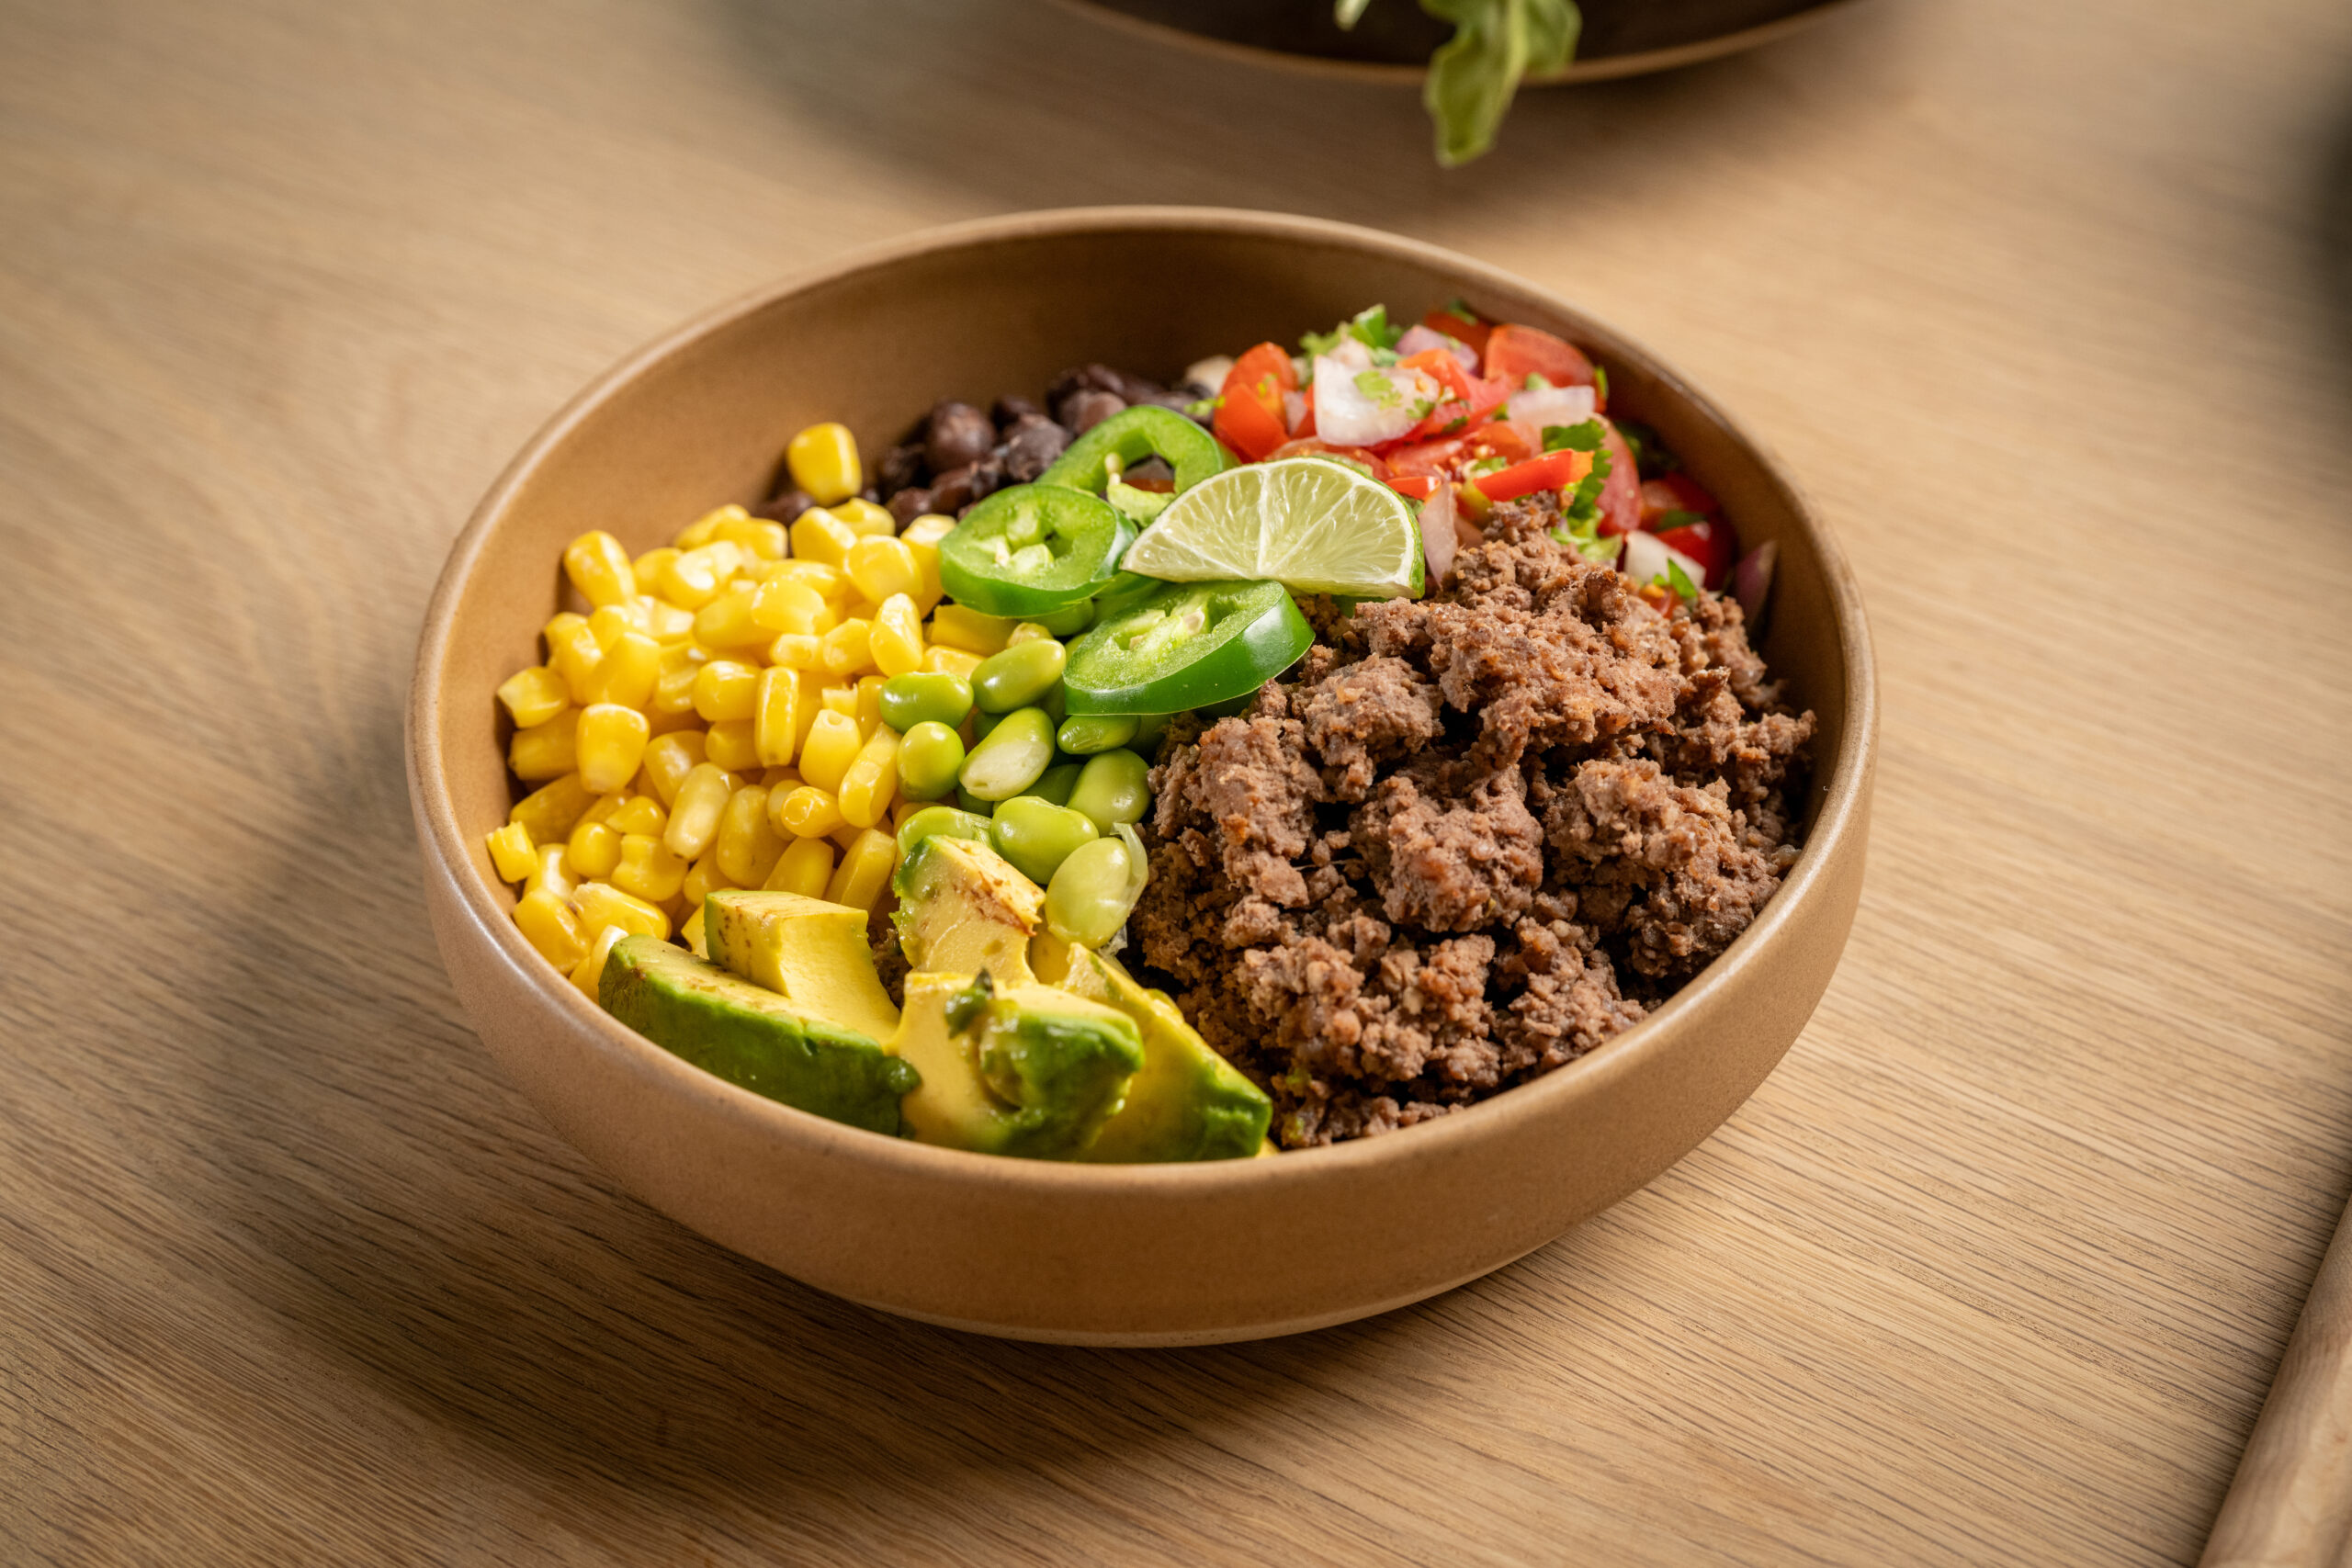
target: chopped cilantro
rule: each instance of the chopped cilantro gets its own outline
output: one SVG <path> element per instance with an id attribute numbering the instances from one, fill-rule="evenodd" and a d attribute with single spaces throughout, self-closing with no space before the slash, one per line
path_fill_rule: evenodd
<path id="1" fill-rule="evenodd" d="M 1550 530 L 1551 536 L 1559 543 L 1576 551 L 1585 559 L 1595 564 L 1608 565 L 1615 562 L 1622 548 L 1622 540 L 1613 536 L 1603 538 L 1597 534 L 1597 518 L 1588 515 L 1580 518 L 1568 516 L 1560 525 Z"/>
<path id="2" fill-rule="evenodd" d="M 1547 426 L 1542 431 L 1544 450 L 1547 453 L 1565 449 L 1593 453 L 1602 452 L 1605 434 L 1599 421 L 1589 419 L 1570 426 Z"/>
<path id="3" fill-rule="evenodd" d="M 1544 389 L 1550 385 L 1538 372 L 1529 371 L 1523 379 L 1521 389 L 1526 390 Z"/>
<path id="4" fill-rule="evenodd" d="M 1646 479 L 1657 478 L 1679 469 L 1682 466 L 1678 458 L 1661 445 L 1655 431 L 1646 426 L 1632 421 L 1620 420 L 1615 423 L 1618 430 L 1633 452 L 1640 477 Z"/>
<path id="5" fill-rule="evenodd" d="M 1596 364 L 1594 367 L 1595 381 L 1594 385 L 1597 400 L 1604 404 L 1608 400 L 1608 378 L 1605 368 Z"/>
<path id="6" fill-rule="evenodd" d="M 1510 466 L 1507 460 L 1498 456 L 1491 456 L 1468 463 L 1463 470 L 1465 478 L 1498 472 Z"/>
<path id="7" fill-rule="evenodd" d="M 1667 582 L 1679 596 L 1687 603 L 1695 603 L 1699 596 L 1699 589 L 1678 561 L 1669 558 L 1668 563 Z"/>
<path id="8" fill-rule="evenodd" d="M 1705 521 L 1703 514 L 1684 510 L 1669 510 L 1660 517 L 1657 526 L 1653 531 L 1659 533 Z"/>
<path id="9" fill-rule="evenodd" d="M 1353 384 L 1369 400 L 1385 409 L 1403 406 L 1404 397 L 1391 378 L 1378 370 L 1367 369 L 1357 374 L 1353 378 Z"/>
<path id="10" fill-rule="evenodd" d="M 1204 421 L 1212 418 L 1223 403 L 1221 394 L 1197 400 L 1188 404 L 1184 411 L 1187 416 L 1196 421 Z"/>
<path id="11" fill-rule="evenodd" d="M 1331 354 L 1345 339 L 1353 338 L 1376 354 L 1393 351 L 1404 330 L 1389 323 L 1385 304 L 1374 304 L 1327 333 L 1304 334 L 1300 340 L 1302 347 L 1310 355 Z"/>

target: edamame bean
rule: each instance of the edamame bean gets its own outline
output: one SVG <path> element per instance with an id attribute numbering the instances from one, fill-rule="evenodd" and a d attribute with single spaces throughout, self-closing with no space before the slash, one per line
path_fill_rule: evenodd
<path id="1" fill-rule="evenodd" d="M 1001 802 L 991 822 L 991 841 L 1000 854 L 1018 870 L 1042 886 L 1053 880 L 1060 866 L 1077 848 L 1099 838 L 1097 829 L 1085 816 L 1033 795 L 1022 795 Z"/>
<path id="2" fill-rule="evenodd" d="M 1060 750 L 1070 755 L 1087 756 L 1126 745 L 1134 737 L 1137 728 L 1137 719 L 1132 716 L 1080 716 L 1068 718 L 1060 725 L 1057 739 Z"/>
<path id="3" fill-rule="evenodd" d="M 1172 718 L 1172 715 L 1140 716 L 1136 735 L 1126 744 L 1133 750 L 1148 759 L 1155 753 Z"/>
<path id="4" fill-rule="evenodd" d="M 1057 807 L 1067 806 L 1075 784 L 1082 771 L 1083 763 L 1076 761 L 1062 761 L 1049 767 L 1035 784 L 1023 793 L 1046 799 Z"/>
<path id="5" fill-rule="evenodd" d="M 1097 948 L 1109 942 L 1129 917 L 1133 902 L 1129 851 L 1119 840 L 1098 838 L 1079 846 L 1063 860 L 1047 886 L 1044 911 L 1049 931 L 1065 941 Z"/>
<path id="6" fill-rule="evenodd" d="M 1149 807 L 1148 765 L 1135 751 L 1122 749 L 1102 752 L 1088 761 L 1070 794 L 1067 804 L 1090 818 L 1101 831 L 1109 832 L 1116 824 L 1140 822 Z"/>
<path id="7" fill-rule="evenodd" d="M 976 709 L 971 716 L 975 744 L 983 739 L 1001 722 L 1003 716 Z"/>
<path id="8" fill-rule="evenodd" d="M 1025 707 L 1010 714 L 971 750 L 957 777 L 963 789 L 985 801 L 1002 802 L 1035 785 L 1054 760 L 1053 724 L 1042 708 Z"/>
<path id="9" fill-rule="evenodd" d="M 991 841 L 989 817 L 944 806 L 928 807 L 909 816 L 897 831 L 897 843 L 902 862 L 922 840 L 935 837 L 961 838 L 986 843 Z"/>
<path id="10" fill-rule="evenodd" d="M 1094 620 L 1095 609 L 1092 601 L 1081 601 L 1035 618 L 1035 624 L 1040 625 L 1049 635 L 1066 639 L 1088 629 Z"/>
<path id="11" fill-rule="evenodd" d="M 971 683 L 975 701 L 983 712 L 1001 714 L 1039 704 L 1060 682 L 1067 660 L 1065 645 L 1047 637 L 1011 645 L 984 660 L 973 672 Z"/>
<path id="12" fill-rule="evenodd" d="M 947 672 L 913 671 L 894 676 L 883 682 L 879 694 L 880 715 L 884 723 L 903 735 L 920 723 L 935 722 L 953 728 L 960 724 L 974 704 L 971 684 L 962 677 Z"/>
<path id="13" fill-rule="evenodd" d="M 896 760 L 900 793 L 911 800 L 937 800 L 954 788 L 967 752 L 956 731 L 944 722 L 929 718 L 914 725 L 901 736 Z"/>
<path id="14" fill-rule="evenodd" d="M 991 815 L 995 803 L 980 798 L 963 787 L 959 782 L 955 793 L 957 807 L 967 813 L 978 816 L 985 820 Z"/>

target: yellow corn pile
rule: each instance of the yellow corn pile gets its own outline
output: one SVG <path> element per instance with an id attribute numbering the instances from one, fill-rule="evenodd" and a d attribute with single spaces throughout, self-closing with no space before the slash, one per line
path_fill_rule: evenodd
<path id="1" fill-rule="evenodd" d="M 672 544 L 632 558 L 610 533 L 585 532 L 565 549 L 562 567 L 588 613 L 560 612 L 544 626 L 545 662 L 515 672 L 496 690 L 514 726 L 508 764 L 533 789 L 487 840 L 497 874 L 524 887 L 514 919 L 533 945 L 593 998 L 606 953 L 621 934 L 681 935 L 699 949 L 701 902 L 716 887 L 780 888 L 872 910 L 896 866 L 895 822 L 916 806 L 895 801 L 897 736 L 880 722 L 879 688 L 888 676 L 928 668 L 966 674 L 1004 637 L 1004 624 L 941 604 L 937 547 L 954 520 L 927 514 L 898 532 L 888 512 L 855 496 L 864 480 L 855 441 L 842 425 L 804 429 L 786 448 L 793 482 L 821 502 L 787 526 L 725 505 L 684 527 Z"/>

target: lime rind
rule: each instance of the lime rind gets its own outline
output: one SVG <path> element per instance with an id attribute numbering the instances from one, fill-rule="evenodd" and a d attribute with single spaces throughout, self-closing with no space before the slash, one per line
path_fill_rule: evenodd
<path id="1" fill-rule="evenodd" d="M 1411 503 L 1386 485 L 1341 463 L 1309 457 L 1249 465 L 1221 472 L 1182 492 L 1132 545 L 1120 564 L 1127 570 L 1168 581 L 1190 581 L 1239 579 L 1279 581 L 1295 592 L 1383 598 L 1419 594 L 1424 581 L 1422 547 Z"/>

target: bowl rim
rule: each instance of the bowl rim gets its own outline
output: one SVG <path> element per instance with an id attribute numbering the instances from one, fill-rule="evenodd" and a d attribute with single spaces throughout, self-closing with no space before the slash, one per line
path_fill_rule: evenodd
<path id="1" fill-rule="evenodd" d="M 846 253 L 695 315 L 622 357 L 550 416 L 497 477 L 453 542 L 423 617 L 406 716 L 403 759 L 426 872 L 448 879 L 471 934 L 536 997 L 605 1051 L 617 1054 L 641 1086 L 682 1102 L 682 1109 L 731 1122 L 818 1157 L 1036 1194 L 1203 1195 L 1250 1184 L 1273 1191 L 1346 1178 L 1360 1168 L 1399 1161 L 1435 1164 L 1505 1122 L 1541 1120 L 1563 1101 L 1600 1091 L 1672 1043 L 1674 1020 L 1773 957 L 1774 939 L 1827 879 L 1847 839 L 1863 832 L 1879 725 L 1874 660 L 1858 584 L 1841 548 L 1773 451 L 1651 352 L 1584 310 L 1518 276 L 1428 243 L 1333 220 L 1236 209 L 1168 206 L 1105 206 L 1030 211 L 935 227 Z M 1220 232 L 1352 250 L 1420 265 L 1458 279 L 1465 289 L 1534 296 L 1645 361 L 1688 404 L 1752 452 L 1815 538 L 1846 677 L 1846 717 L 1810 834 L 1779 890 L 1747 931 L 1660 1008 L 1586 1055 L 1476 1104 L 1394 1134 L 1283 1153 L 1276 1158 L 1163 1164 L 1102 1165 L 1004 1157 L 941 1147 L 858 1129 L 756 1095 L 687 1064 L 599 1010 L 528 944 L 474 860 L 457 818 L 439 738 L 439 689 L 458 607 L 487 543 L 516 498 L 575 429 L 652 367 L 784 299 L 868 270 L 944 251 L 1073 233 Z"/>
<path id="2" fill-rule="evenodd" d="M 1240 64 L 1390 87 L 1421 85 L 1429 73 L 1425 65 L 1320 56 L 1224 39 L 1115 9 L 1096 0 L 1051 0 L 1062 11 L 1083 14 L 1099 22 L 1148 41 Z M 1763 47 L 1806 29 L 1856 5 L 1859 0 L 1815 0 L 1814 4 L 1790 15 L 1680 45 L 1575 61 L 1557 70 L 1526 74 L 1520 86 L 1578 85 L 1671 71 Z"/>

